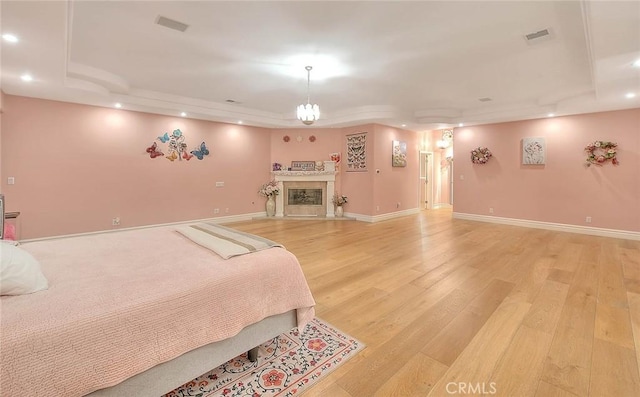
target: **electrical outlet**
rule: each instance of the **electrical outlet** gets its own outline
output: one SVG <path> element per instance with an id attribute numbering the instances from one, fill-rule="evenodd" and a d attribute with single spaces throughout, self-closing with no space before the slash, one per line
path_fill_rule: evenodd
<path id="1" fill-rule="evenodd" d="M 8 177 L 7 180 L 7 184 L 10 185 L 14 185 L 15 183 L 15 177 Z"/>
<path id="2" fill-rule="evenodd" d="M 120 224 L 120 218 L 118 217 L 116 217 L 112 219 L 112 225 L 115 226 L 119 226 Z"/>
<path id="3" fill-rule="evenodd" d="M 216 185 L 214 186 L 219 187 L 224 187 L 224 182 L 216 182 Z"/>
<path id="4" fill-rule="evenodd" d="M 492 214 L 494 213 L 494 210 L 491 206 L 489 209 L 489 213 Z"/>
<path id="5" fill-rule="evenodd" d="M 214 210 L 214 214 L 219 214 L 220 211 L 219 208 L 215 208 Z"/>
<path id="6" fill-rule="evenodd" d="M 229 208 L 225 208 L 225 213 L 229 213 Z"/>
<path id="7" fill-rule="evenodd" d="M 397 202 L 397 208 L 400 208 L 401 204 L 400 202 Z"/>
<path id="8" fill-rule="evenodd" d="M 380 207 L 378 206 L 376 206 L 376 211 L 380 211 Z"/>
<path id="9" fill-rule="evenodd" d="M 460 175 L 460 180 L 464 180 L 464 175 Z"/>
<path id="10" fill-rule="evenodd" d="M 590 216 L 587 216 L 585 220 L 586 223 L 591 223 L 592 219 Z"/>

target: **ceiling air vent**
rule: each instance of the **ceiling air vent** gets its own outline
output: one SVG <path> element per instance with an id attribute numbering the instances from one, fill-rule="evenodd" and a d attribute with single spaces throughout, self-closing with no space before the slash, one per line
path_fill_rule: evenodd
<path id="1" fill-rule="evenodd" d="M 492 101 L 492 99 L 487 97 L 485 97 L 477 99 L 481 102 L 487 102 Z"/>
<path id="2" fill-rule="evenodd" d="M 553 31 L 549 28 L 541 30 L 540 30 L 536 32 L 529 33 L 524 36 L 528 44 L 533 44 L 544 41 L 550 40 L 553 36 Z"/>
<path id="3" fill-rule="evenodd" d="M 156 24 L 175 30 L 182 32 L 186 31 L 186 29 L 190 26 L 188 25 L 178 21 L 167 18 L 159 15 L 156 21 Z"/>

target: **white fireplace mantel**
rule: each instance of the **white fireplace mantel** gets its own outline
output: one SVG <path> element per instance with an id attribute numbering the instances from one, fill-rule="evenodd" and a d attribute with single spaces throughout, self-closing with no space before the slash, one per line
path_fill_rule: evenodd
<path id="1" fill-rule="evenodd" d="M 284 182 L 292 181 L 301 182 L 326 182 L 326 216 L 331 218 L 335 217 L 334 207 L 331 200 L 335 192 L 335 178 L 336 174 L 335 167 L 335 162 L 331 161 L 324 161 L 325 171 L 271 171 L 277 184 L 280 192 L 284 192 Z M 284 217 L 284 194 L 280 194 L 276 196 L 276 217 Z"/>

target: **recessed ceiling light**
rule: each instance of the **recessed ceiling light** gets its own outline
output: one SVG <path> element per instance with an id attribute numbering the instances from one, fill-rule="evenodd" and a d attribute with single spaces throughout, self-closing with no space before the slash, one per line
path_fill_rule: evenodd
<path id="1" fill-rule="evenodd" d="M 640 68 L 640 59 L 636 59 L 638 60 L 634 61 L 632 65 L 635 67 Z"/>
<path id="2" fill-rule="evenodd" d="M 239 120 L 241 121 L 238 121 L 238 124 L 243 124 L 243 121 Z"/>
<path id="3" fill-rule="evenodd" d="M 12 34 L 3 34 L 2 37 L 5 41 L 9 42 L 14 43 L 18 42 L 18 37 Z"/>
<path id="4" fill-rule="evenodd" d="M 187 115 L 187 113 L 186 112 L 182 112 L 179 114 L 183 117 L 186 117 Z"/>
<path id="5" fill-rule="evenodd" d="M 115 106 L 116 108 L 120 108 L 123 106 L 119 103 L 115 103 L 114 107 Z"/>
<path id="6" fill-rule="evenodd" d="M 637 97 L 636 96 L 636 94 L 632 92 L 625 94 L 625 97 L 629 99 Z"/>
<path id="7" fill-rule="evenodd" d="M 402 127 L 406 127 L 408 125 L 406 124 L 401 124 Z"/>
<path id="8" fill-rule="evenodd" d="M 21 77 L 22 80 L 26 82 L 29 82 L 33 80 L 33 77 L 31 75 L 27 74 L 23 74 Z"/>
<path id="9" fill-rule="evenodd" d="M 553 113 L 549 113 L 548 112 L 547 117 L 553 117 L 556 115 Z"/>
<path id="10" fill-rule="evenodd" d="M 458 127 L 463 127 L 464 125 L 464 123 L 460 123 L 459 122 Z"/>

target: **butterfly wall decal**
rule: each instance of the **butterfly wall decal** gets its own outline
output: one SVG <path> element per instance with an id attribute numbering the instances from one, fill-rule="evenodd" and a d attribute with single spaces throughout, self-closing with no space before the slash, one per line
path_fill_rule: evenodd
<path id="1" fill-rule="evenodd" d="M 162 143 L 166 143 L 170 138 L 168 133 L 166 131 L 163 136 L 158 136 L 158 138 L 156 138 L 162 142 Z"/>
<path id="2" fill-rule="evenodd" d="M 185 151 L 183 151 L 182 154 L 182 158 L 186 159 L 188 162 L 193 156 L 194 158 L 194 156 Z"/>
<path id="3" fill-rule="evenodd" d="M 190 153 L 194 155 L 199 159 L 197 160 L 203 160 L 203 159 L 205 155 L 209 155 L 209 150 L 206 146 L 204 140 L 200 145 L 199 151 L 198 149 L 196 149 L 191 151 Z"/>
<path id="4" fill-rule="evenodd" d="M 178 156 L 176 152 L 174 150 L 170 155 L 166 157 L 168 160 L 172 161 L 172 162 L 178 158 Z"/>
<path id="5" fill-rule="evenodd" d="M 150 157 L 151 158 L 155 158 L 159 156 L 164 156 L 164 153 L 160 152 L 162 151 L 157 150 L 157 144 L 155 141 L 151 146 L 146 149 L 146 152 L 149 153 Z"/>

